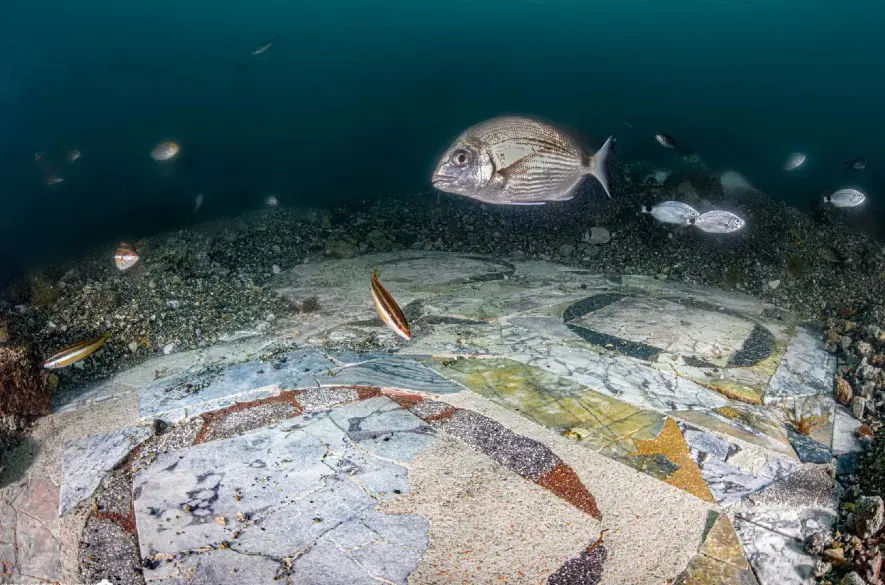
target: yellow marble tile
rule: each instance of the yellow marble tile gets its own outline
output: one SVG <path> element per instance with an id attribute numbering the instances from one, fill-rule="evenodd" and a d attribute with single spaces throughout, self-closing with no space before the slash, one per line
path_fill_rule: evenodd
<path id="1" fill-rule="evenodd" d="M 727 515 L 721 513 L 707 534 L 699 552 L 715 559 L 732 565 L 740 569 L 749 569 L 749 565 L 732 524 Z"/>
<path id="2" fill-rule="evenodd" d="M 658 437 L 652 440 L 634 440 L 638 452 L 627 456 L 652 455 L 662 454 L 679 468 L 663 481 L 694 495 L 701 499 L 712 502 L 714 499 L 703 477 L 700 469 L 690 455 L 687 443 L 675 420 L 668 416 Z"/>

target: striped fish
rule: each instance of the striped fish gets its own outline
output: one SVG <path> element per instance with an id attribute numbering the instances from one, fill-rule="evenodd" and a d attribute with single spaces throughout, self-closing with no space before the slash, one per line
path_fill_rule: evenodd
<path id="1" fill-rule="evenodd" d="M 55 369 L 65 367 L 84 359 L 102 347 L 111 335 L 110 331 L 97 338 L 83 341 L 68 347 L 60 351 L 48 359 L 43 363 L 43 367 L 49 369 Z"/>
<path id="2" fill-rule="evenodd" d="M 571 199 L 577 186 L 586 175 L 593 175 L 611 198 L 605 164 L 615 140 L 611 136 L 595 154 L 587 156 L 575 142 L 549 125 L 531 119 L 519 117 L 500 117 L 478 124 L 465 131 L 444 154 L 431 178 L 432 185 L 441 191 L 457 194 L 492 204 L 539 205 L 549 201 L 561 201 Z"/>
<path id="3" fill-rule="evenodd" d="M 397 303 L 383 285 L 379 282 L 377 269 L 373 269 L 371 284 L 372 296 L 377 310 L 384 323 L 388 325 L 395 333 L 406 340 L 410 340 L 412 336 L 410 329 L 405 317 Z"/>

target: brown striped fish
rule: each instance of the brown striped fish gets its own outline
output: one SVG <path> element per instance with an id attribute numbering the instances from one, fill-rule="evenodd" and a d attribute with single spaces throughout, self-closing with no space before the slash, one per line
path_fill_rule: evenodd
<path id="1" fill-rule="evenodd" d="M 412 336 L 410 329 L 405 317 L 397 303 L 383 285 L 379 282 L 377 269 L 373 269 L 371 284 L 372 296 L 377 310 L 384 323 L 388 325 L 395 333 L 406 340 L 410 340 Z"/>
<path id="2" fill-rule="evenodd" d="M 120 246 L 115 250 L 114 259 L 115 264 L 120 271 L 124 271 L 132 267 L 139 261 L 140 257 L 137 251 L 137 246 L 132 244 L 121 242 Z"/>
<path id="3" fill-rule="evenodd" d="M 111 335 L 111 332 L 107 332 L 100 337 L 80 342 L 61 350 L 43 363 L 43 367 L 49 369 L 55 369 L 65 367 L 84 359 L 102 347 Z"/>
<path id="4" fill-rule="evenodd" d="M 614 140 L 611 136 L 595 154 L 588 157 L 575 141 L 545 123 L 522 117 L 499 117 L 473 126 L 460 135 L 442 157 L 431 178 L 432 185 L 441 191 L 461 195 L 491 204 L 528 205 L 539 205 L 549 201 L 564 201 L 572 198 L 576 187 L 586 175 L 593 175 L 610 198 L 606 165 Z"/>

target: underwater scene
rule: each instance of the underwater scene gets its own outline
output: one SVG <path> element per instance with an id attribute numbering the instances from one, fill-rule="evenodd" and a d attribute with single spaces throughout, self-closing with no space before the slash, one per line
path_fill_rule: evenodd
<path id="1" fill-rule="evenodd" d="M 0 2 L 0 583 L 75 585 L 492 585 L 885 585 L 885 67 L 885 6 L 870 1 L 684 0 L 345 1 L 143 2 Z"/>

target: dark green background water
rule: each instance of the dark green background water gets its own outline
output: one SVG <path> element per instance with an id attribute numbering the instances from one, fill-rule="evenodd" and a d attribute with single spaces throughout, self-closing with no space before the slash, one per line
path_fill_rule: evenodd
<path id="1" fill-rule="evenodd" d="M 267 192 L 276 192 L 283 204 L 323 205 L 341 199 L 363 199 L 394 192 L 430 191 L 427 178 L 439 154 L 464 127 L 501 113 L 533 114 L 574 128 L 594 150 L 609 133 L 617 133 L 619 158 L 673 163 L 672 154 L 656 145 L 652 134 L 665 131 L 693 146 L 715 168 L 738 170 L 771 195 L 807 209 L 825 192 L 851 185 L 865 190 L 872 199 L 865 212 L 867 224 L 884 207 L 876 202 L 885 181 L 885 35 L 885 3 L 869 0 L 546 0 L 304 1 L 115 0 L 0 1 L 0 277 L 37 261 L 57 259 L 123 235 L 143 236 L 191 222 L 195 194 L 207 194 L 200 218 L 258 208 Z M 39 149 L 56 158 L 72 147 L 83 151 L 83 159 L 65 170 L 65 183 L 47 189 L 32 158 Z M 171 166 L 159 166 L 148 157 L 152 146 L 167 137 L 182 143 L 182 156 Z M 808 154 L 807 166 L 789 175 L 780 168 L 794 149 Z M 842 161 L 864 154 L 871 159 L 864 173 L 846 174 Z M 250 51 L 279 33 L 279 42 L 262 56 L 252 57 Z"/>

